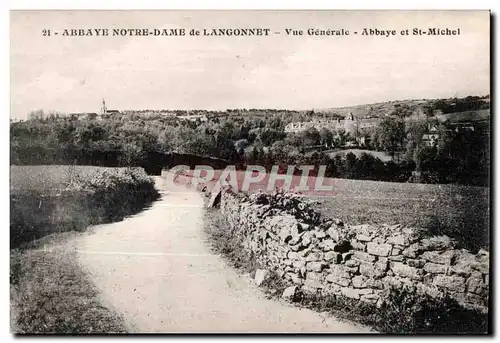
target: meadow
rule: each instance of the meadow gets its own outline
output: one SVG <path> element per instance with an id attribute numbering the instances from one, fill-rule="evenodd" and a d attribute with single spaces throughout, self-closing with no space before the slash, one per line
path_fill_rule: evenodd
<path id="1" fill-rule="evenodd" d="M 420 227 L 428 230 L 429 234 L 436 235 L 445 234 L 456 239 L 462 247 L 476 251 L 480 248 L 489 249 L 489 224 L 490 220 L 489 207 L 489 189 L 480 187 L 432 184 L 398 183 L 358 180 L 334 179 L 335 188 L 334 195 L 326 197 L 310 197 L 320 201 L 319 209 L 326 216 L 340 219 L 349 224 L 400 224 L 404 226 Z"/>
<path id="2" fill-rule="evenodd" d="M 20 166 L 12 165 L 10 168 L 10 187 L 11 193 L 15 193 L 29 191 L 38 191 L 47 195 L 60 192 L 61 190 L 66 189 L 79 179 L 92 177 L 107 170 L 109 171 L 118 170 L 125 170 L 128 168 L 112 168 L 92 166 L 68 165 L 38 165 Z"/>
<path id="3" fill-rule="evenodd" d="M 430 235 L 447 235 L 457 240 L 459 246 L 476 252 L 481 248 L 489 250 L 489 236 L 490 222 L 489 203 L 490 199 L 489 188 L 481 187 L 446 184 L 431 184 L 403 183 L 329 178 L 324 180 L 323 184 L 333 185 L 333 192 L 323 196 L 313 195 L 309 192 L 303 196 L 319 202 L 318 209 L 324 216 L 340 219 L 351 225 L 366 224 L 385 224 L 425 228 Z M 252 185 L 250 191 L 267 190 L 267 178 Z M 215 175 L 215 180 L 204 184 L 207 192 L 211 192 L 222 171 L 216 170 Z M 192 181 L 190 175 L 185 173 L 177 179 L 181 183 L 187 184 Z M 315 185 L 316 177 L 308 177 L 308 184 Z M 244 172 L 238 172 L 238 180 L 243 179 Z"/>
<path id="4" fill-rule="evenodd" d="M 156 198 L 158 194 L 154 187 L 154 183 L 141 168 L 110 168 L 86 166 L 11 166 L 10 199 L 10 237 L 11 249 L 47 235 L 60 232 L 84 230 L 90 225 L 120 220 L 125 216 L 139 211 L 142 207 Z"/>

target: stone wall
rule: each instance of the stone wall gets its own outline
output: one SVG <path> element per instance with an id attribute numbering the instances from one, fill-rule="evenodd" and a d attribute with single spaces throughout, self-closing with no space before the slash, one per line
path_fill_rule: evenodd
<path id="1" fill-rule="evenodd" d="M 340 295 L 381 306 L 390 286 L 401 287 L 408 286 L 416 292 L 432 297 L 439 297 L 448 294 L 465 307 L 487 312 L 489 288 L 489 253 L 483 250 L 474 255 L 466 250 L 457 248 L 455 242 L 447 236 L 426 237 L 424 230 L 396 225 L 360 225 L 352 226 L 335 219 L 325 218 L 315 211 L 312 204 L 291 194 L 277 193 L 272 195 L 262 194 L 245 195 L 229 189 L 223 189 L 221 199 L 221 209 L 235 235 L 243 235 L 244 249 L 251 253 L 264 270 L 276 272 L 289 287 L 283 296 L 289 297 L 299 290 L 305 293 L 334 294 Z"/>

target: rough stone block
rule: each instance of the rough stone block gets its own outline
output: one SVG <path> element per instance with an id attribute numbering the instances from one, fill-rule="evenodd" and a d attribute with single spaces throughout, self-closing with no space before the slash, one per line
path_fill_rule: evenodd
<path id="1" fill-rule="evenodd" d="M 289 276 L 291 281 L 295 284 L 302 284 L 302 278 L 296 273 L 288 273 Z"/>
<path id="2" fill-rule="evenodd" d="M 359 273 L 366 276 L 370 278 L 381 278 L 386 275 L 387 268 L 387 264 L 384 265 L 377 262 L 373 263 L 367 262 L 361 262 L 359 268 Z"/>
<path id="3" fill-rule="evenodd" d="M 326 237 L 326 233 L 323 231 L 315 231 L 314 234 L 317 239 L 322 239 Z"/>
<path id="4" fill-rule="evenodd" d="M 306 279 L 320 281 L 323 279 L 323 274 L 319 272 L 308 271 L 306 275 Z"/>
<path id="5" fill-rule="evenodd" d="M 373 294 L 374 290 L 369 288 L 366 288 L 362 289 L 357 289 L 357 291 L 360 296 L 364 295 Z"/>
<path id="6" fill-rule="evenodd" d="M 297 287 L 295 286 L 289 286 L 291 287 L 287 287 L 283 292 L 281 297 L 286 300 L 290 301 L 294 301 L 297 291 Z"/>
<path id="7" fill-rule="evenodd" d="M 306 265 L 306 270 L 309 271 L 315 271 L 319 272 L 320 271 L 324 268 L 324 264 L 321 262 L 307 262 Z"/>
<path id="8" fill-rule="evenodd" d="M 308 279 L 306 279 L 303 284 L 303 287 L 307 289 L 318 289 L 323 288 L 323 287 L 322 283 L 316 280 Z"/>
<path id="9" fill-rule="evenodd" d="M 326 232 L 328 236 L 332 238 L 335 242 L 337 242 L 341 240 L 340 231 L 336 226 L 332 225 Z"/>
<path id="10" fill-rule="evenodd" d="M 338 285 L 333 283 L 329 283 L 325 285 L 324 286 L 322 290 L 322 294 L 325 295 L 333 294 L 337 295 L 341 294 L 341 286 Z"/>
<path id="11" fill-rule="evenodd" d="M 408 247 L 404 249 L 403 249 L 402 253 L 404 257 L 410 258 L 414 259 L 415 258 L 420 254 L 421 250 L 420 251 L 420 246 L 418 243 L 414 243 Z"/>
<path id="12" fill-rule="evenodd" d="M 409 246 L 410 244 L 410 238 L 402 234 L 396 234 L 388 237 L 387 238 L 387 243 L 395 245 L 405 246 Z"/>
<path id="13" fill-rule="evenodd" d="M 220 183 L 217 183 L 211 193 L 210 198 L 207 205 L 208 208 L 213 208 L 219 206 L 221 199 L 222 189 Z"/>
<path id="14" fill-rule="evenodd" d="M 383 283 L 378 279 L 373 279 L 362 275 L 358 275 L 353 278 L 352 279 L 352 284 L 354 288 L 362 288 L 379 289 L 383 288 Z"/>
<path id="15" fill-rule="evenodd" d="M 352 284 L 354 288 L 363 288 L 367 287 L 366 282 L 366 281 L 368 278 L 362 275 L 359 275 L 352 278 Z"/>
<path id="16" fill-rule="evenodd" d="M 444 288 L 453 292 L 458 292 L 463 293 L 465 290 L 465 280 L 463 277 L 457 276 L 435 275 L 433 282 L 436 286 L 443 288 Z"/>
<path id="17" fill-rule="evenodd" d="M 434 285 L 420 284 L 420 283 L 416 285 L 416 289 L 417 293 L 427 295 L 433 298 L 439 298 L 443 296 L 444 295 L 442 291 L 441 291 Z"/>
<path id="18" fill-rule="evenodd" d="M 474 262 L 470 264 L 471 269 L 478 271 L 484 274 L 490 273 L 489 272 L 489 263 L 487 262 L 482 261 L 480 262 Z"/>
<path id="19" fill-rule="evenodd" d="M 428 262 L 429 263 L 426 263 L 423 269 L 425 272 L 435 274 L 446 274 L 447 270 L 448 267 L 445 265 Z"/>
<path id="20" fill-rule="evenodd" d="M 444 250 L 453 248 L 455 245 L 455 243 L 450 237 L 446 236 L 433 236 L 433 237 L 422 239 L 420 242 L 420 246 L 422 251 Z"/>
<path id="21" fill-rule="evenodd" d="M 391 252 L 392 248 L 393 247 L 389 244 L 383 243 L 382 244 L 378 244 L 373 242 L 369 242 L 368 244 L 367 242 L 367 252 L 374 255 L 381 256 L 389 256 Z"/>
<path id="22" fill-rule="evenodd" d="M 310 225 L 305 223 L 298 223 L 298 228 L 300 232 L 309 231 L 310 229 Z"/>
<path id="23" fill-rule="evenodd" d="M 360 251 L 366 251 L 366 244 L 360 242 L 356 239 L 351 239 L 350 243 L 353 249 Z"/>
<path id="24" fill-rule="evenodd" d="M 310 251 L 312 252 L 307 255 L 306 260 L 307 262 L 311 262 L 322 261 L 324 258 L 324 256 L 322 252 L 316 251 Z"/>
<path id="25" fill-rule="evenodd" d="M 300 233 L 294 236 L 288 241 L 288 245 L 296 245 L 300 243 L 303 235 L 305 233 Z"/>
<path id="26" fill-rule="evenodd" d="M 341 290 L 341 294 L 349 298 L 355 299 L 359 299 L 360 297 L 360 295 L 359 290 L 348 287 L 342 287 Z"/>
<path id="27" fill-rule="evenodd" d="M 256 285 L 259 286 L 266 280 L 269 278 L 269 271 L 264 269 L 257 269 L 255 275 L 254 280 Z"/>
<path id="28" fill-rule="evenodd" d="M 467 281 L 467 290 L 468 292 L 480 295 L 484 295 L 488 293 L 488 288 L 484 282 L 481 275 L 478 273 L 474 273 Z"/>
<path id="29" fill-rule="evenodd" d="M 357 234 L 356 237 L 357 240 L 361 242 L 368 242 L 372 241 L 372 238 L 370 236 L 363 234 Z"/>
<path id="30" fill-rule="evenodd" d="M 391 261 L 403 262 L 405 260 L 404 256 L 400 255 L 396 256 L 390 256 L 387 258 Z"/>
<path id="31" fill-rule="evenodd" d="M 307 236 L 304 236 L 302 239 L 301 243 L 302 247 L 309 247 L 311 245 L 312 241 L 311 237 Z"/>
<path id="32" fill-rule="evenodd" d="M 376 260 L 376 256 L 370 254 L 365 252 L 357 251 L 353 251 L 353 257 L 354 257 L 360 260 L 368 262 L 373 262 Z"/>
<path id="33" fill-rule="evenodd" d="M 339 264 L 342 260 L 342 256 L 340 253 L 332 251 L 329 251 L 324 254 L 324 260 L 329 263 Z"/>
<path id="34" fill-rule="evenodd" d="M 360 265 L 360 261 L 355 259 L 351 259 L 346 261 L 345 262 L 344 264 L 348 267 L 358 267 Z"/>
<path id="35" fill-rule="evenodd" d="M 330 274 L 326 276 L 326 281 L 332 283 L 343 286 L 349 286 L 351 282 L 352 281 L 348 278 L 342 277 L 338 275 L 334 274 Z"/>
<path id="36" fill-rule="evenodd" d="M 380 297 L 380 295 L 373 293 L 369 294 L 365 294 L 360 297 L 360 300 L 368 303 L 375 304 L 376 304 Z"/>
<path id="37" fill-rule="evenodd" d="M 415 280 L 422 280 L 423 272 L 421 269 L 418 269 L 399 262 L 391 262 L 391 266 L 390 267 L 394 274 L 401 277 L 409 278 Z"/>
<path id="38" fill-rule="evenodd" d="M 333 250 L 336 244 L 333 240 L 329 239 L 325 239 L 327 240 L 323 240 L 323 242 L 322 242 L 325 248 L 323 249 L 326 251 Z"/>
<path id="39" fill-rule="evenodd" d="M 407 259 L 406 264 L 410 266 L 410 267 L 421 268 L 425 265 L 426 261 L 421 259 Z"/>
<path id="40" fill-rule="evenodd" d="M 420 258 L 433 263 L 448 265 L 451 265 L 452 261 L 454 257 L 454 252 L 452 251 L 448 251 L 441 253 L 440 253 L 436 251 L 424 251 L 420 257 Z"/>
<path id="41" fill-rule="evenodd" d="M 330 273 L 337 275 L 341 277 L 347 278 L 351 278 L 351 268 L 344 265 L 331 265 L 330 268 Z"/>

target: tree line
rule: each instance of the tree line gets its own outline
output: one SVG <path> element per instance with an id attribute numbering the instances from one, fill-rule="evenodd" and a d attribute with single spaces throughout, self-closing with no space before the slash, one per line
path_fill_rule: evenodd
<path id="1" fill-rule="evenodd" d="M 484 130 L 468 131 L 455 130 L 429 116 L 398 116 L 393 114 L 379 121 L 377 126 L 348 133 L 344 129 L 334 130 L 313 128 L 297 133 L 285 133 L 285 125 L 298 119 L 306 120 L 313 117 L 314 113 L 276 111 L 267 115 L 232 115 L 210 118 L 206 121 L 181 119 L 175 116 L 156 115 L 152 116 L 139 113 L 128 113 L 100 120 L 77 119 L 56 115 L 45 116 L 40 115 L 23 122 L 12 122 L 10 126 L 11 142 L 11 164 L 85 164 L 109 166 L 152 166 L 169 163 L 165 157 L 172 153 L 214 157 L 237 165 L 258 164 L 269 166 L 277 164 L 298 164 L 327 165 L 327 176 L 345 178 L 403 182 L 409 180 L 413 171 L 421 171 L 424 176 L 421 181 L 433 183 L 452 183 L 476 185 L 488 184 L 489 160 L 489 135 L 485 135 Z M 392 161 L 384 162 L 370 154 L 363 154 L 358 157 L 352 153 L 332 155 L 329 151 L 343 149 L 348 142 L 358 142 L 361 137 L 366 138 L 363 149 L 384 151 L 392 156 Z M 431 126 L 436 129 L 436 142 L 430 144 L 424 138 Z"/>

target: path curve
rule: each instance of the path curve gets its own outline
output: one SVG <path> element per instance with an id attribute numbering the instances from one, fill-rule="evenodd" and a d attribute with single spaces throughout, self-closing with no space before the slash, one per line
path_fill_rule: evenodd
<path id="1" fill-rule="evenodd" d="M 219 256 L 212 253 L 205 242 L 203 231 L 203 201 L 200 194 L 188 191 L 172 193 L 162 190 L 161 178 L 156 178 L 156 184 L 163 196 L 149 208 L 120 222 L 93 227 L 90 234 L 82 236 L 77 243 L 78 259 L 102 294 L 103 302 L 112 306 L 124 317 L 131 332 L 148 333 L 187 332 L 191 333 L 208 332 L 254 333 L 263 332 L 370 332 L 369 328 L 339 320 L 331 316 L 325 317 L 316 312 L 279 301 L 266 299 L 261 292 L 252 285 L 248 277 L 240 275 Z"/>

